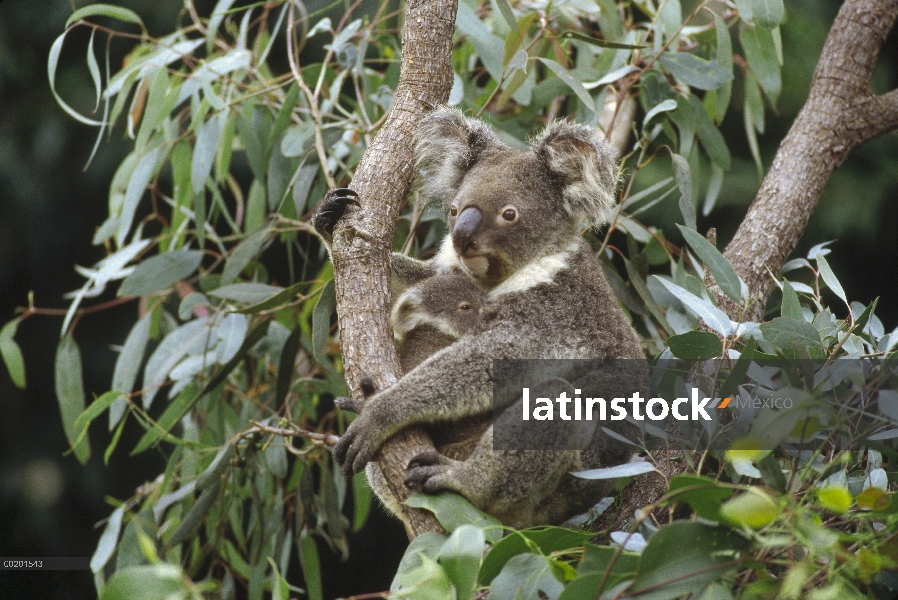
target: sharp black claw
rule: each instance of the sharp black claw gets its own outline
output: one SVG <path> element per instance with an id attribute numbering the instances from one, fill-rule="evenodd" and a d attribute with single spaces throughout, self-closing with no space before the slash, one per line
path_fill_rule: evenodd
<path id="1" fill-rule="evenodd" d="M 313 219 L 313 225 L 319 233 L 331 235 L 336 222 L 344 215 L 347 204 L 354 204 L 358 205 L 358 193 L 348 188 L 335 188 L 328 191 L 320 203 Z"/>

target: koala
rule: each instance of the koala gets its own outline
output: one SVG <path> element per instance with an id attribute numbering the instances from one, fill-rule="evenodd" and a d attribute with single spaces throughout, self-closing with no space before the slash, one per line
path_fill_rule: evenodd
<path id="1" fill-rule="evenodd" d="M 485 299 L 485 293 L 475 286 L 471 280 L 459 270 L 433 276 L 408 289 L 395 301 L 391 315 L 391 323 L 394 335 L 399 346 L 399 356 L 403 372 L 409 372 L 435 352 L 450 345 L 481 325 L 480 312 Z"/>
<path id="2" fill-rule="evenodd" d="M 587 221 L 601 222 L 614 204 L 617 181 L 616 161 L 608 143 L 595 139 L 588 127 L 556 121 L 533 139 L 527 152 L 506 146 L 485 123 L 441 107 L 423 119 L 417 132 L 416 153 L 420 195 L 427 201 L 440 203 L 448 212 L 449 232 L 436 257 L 420 262 L 394 253 L 391 266 L 398 286 L 411 286 L 435 274 L 459 269 L 486 295 L 480 327 L 411 368 L 395 385 L 377 393 L 361 406 L 345 398 L 339 406 L 359 413 L 333 451 L 348 476 L 364 468 L 385 440 L 405 427 L 420 426 L 441 432 L 473 418 L 493 419 L 492 380 L 493 360 L 531 358 L 644 359 L 638 338 L 620 308 L 590 246 L 582 239 L 581 229 Z M 488 425 L 468 458 L 450 458 L 438 452 L 427 452 L 410 461 L 407 484 L 429 493 L 452 490 L 505 523 L 525 526 L 559 522 L 588 508 L 608 491 L 611 484 L 603 481 L 575 480 L 568 471 L 626 462 L 627 452 L 600 438 L 586 451 L 493 451 L 493 427 Z M 330 227 L 355 194 L 346 189 L 329 192 L 316 216 L 314 226 Z"/>
<path id="3" fill-rule="evenodd" d="M 434 275 L 408 288 L 394 301 L 391 313 L 391 326 L 398 345 L 399 357 L 403 372 L 409 372 L 429 356 L 454 343 L 467 334 L 477 329 L 481 322 L 480 315 L 485 298 L 484 292 L 475 286 L 469 278 L 458 270 Z M 470 456 L 491 420 L 488 416 L 477 416 L 451 428 L 443 427 L 429 430 L 437 452 L 444 456 L 463 461 Z M 402 513 L 376 463 L 368 463 L 367 474 L 370 485 L 387 509 L 401 519 Z"/>

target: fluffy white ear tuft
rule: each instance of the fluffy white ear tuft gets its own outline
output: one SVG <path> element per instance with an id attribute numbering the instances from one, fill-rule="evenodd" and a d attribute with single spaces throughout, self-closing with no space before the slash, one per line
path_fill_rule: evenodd
<path id="1" fill-rule="evenodd" d="M 445 209 L 454 197 L 466 172 L 475 164 L 483 152 L 492 147 L 502 147 L 502 143 L 488 125 L 477 119 L 467 118 L 458 110 L 441 105 L 423 118 L 416 131 L 415 140 L 416 165 L 418 176 L 418 187 L 421 199 L 429 203 L 440 203 Z"/>
<path id="2" fill-rule="evenodd" d="M 595 224 L 606 223 L 610 211 L 615 205 L 618 179 L 617 164 L 614 150 L 608 142 L 593 133 L 588 127 L 556 120 L 531 142 L 531 148 L 563 185 L 562 198 L 566 210 L 572 215 L 589 220 Z"/>

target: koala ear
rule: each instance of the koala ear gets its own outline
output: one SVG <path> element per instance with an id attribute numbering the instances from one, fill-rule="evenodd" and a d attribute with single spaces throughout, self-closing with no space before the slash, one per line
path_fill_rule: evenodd
<path id="1" fill-rule="evenodd" d="M 596 135 L 587 127 L 557 120 L 548 126 L 545 131 L 534 139 L 531 144 L 532 150 L 544 163 L 549 171 L 559 179 L 563 185 L 562 198 L 566 210 L 570 215 L 588 219 L 597 225 L 608 221 L 608 213 L 616 202 L 615 194 L 618 180 L 617 163 L 614 150 L 608 142 Z"/>
<path id="2" fill-rule="evenodd" d="M 489 148 L 503 145 L 494 132 L 483 122 L 477 119 L 467 118 L 458 110 L 444 106 L 440 106 L 422 119 L 416 131 L 415 142 L 416 166 L 418 174 L 418 188 L 423 202 L 438 202 L 447 207 L 456 193 L 465 174 L 477 161 L 483 152 Z"/>

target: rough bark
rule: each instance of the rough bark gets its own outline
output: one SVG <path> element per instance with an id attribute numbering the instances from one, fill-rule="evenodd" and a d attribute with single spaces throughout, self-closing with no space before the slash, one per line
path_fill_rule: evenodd
<path id="1" fill-rule="evenodd" d="M 898 15 L 898 0 L 847 0 L 842 6 L 832 27 L 814 74 L 808 98 L 779 149 L 756 197 L 724 254 L 747 284 L 753 301 L 746 315 L 739 315 L 739 307 L 718 292 L 719 305 L 734 319 L 758 321 L 762 319 L 767 298 L 773 287 L 772 272 L 775 276 L 796 246 L 831 174 L 845 159 L 850 151 L 875 137 L 898 128 L 898 89 L 880 96 L 872 95 L 870 79 L 880 48 Z"/>
<path id="2" fill-rule="evenodd" d="M 402 46 L 400 81 L 387 119 L 357 167 L 351 186 L 359 195 L 360 210 L 350 208 L 335 228 L 333 248 L 337 309 L 347 384 L 353 397 L 361 399 L 360 381 L 367 375 L 379 391 L 397 382 L 401 372 L 388 320 L 391 302 L 389 269 L 395 218 L 413 180 L 413 132 L 420 117 L 447 100 L 452 84 L 451 55 L 457 0 L 409 0 L 406 7 Z M 423 431 L 408 430 L 391 438 L 382 448 L 377 459 L 394 494 L 402 502 L 410 494 L 404 483 L 406 466 L 411 457 L 434 446 Z M 429 512 L 403 506 L 409 538 L 426 531 L 441 531 L 440 526 Z"/>

